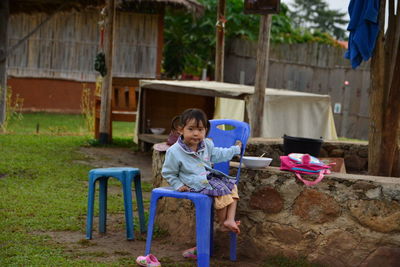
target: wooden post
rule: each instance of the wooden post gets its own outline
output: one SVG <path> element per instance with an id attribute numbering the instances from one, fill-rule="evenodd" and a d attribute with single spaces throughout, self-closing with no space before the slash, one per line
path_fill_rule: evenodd
<path id="1" fill-rule="evenodd" d="M 164 18 L 165 10 L 163 10 L 162 14 L 159 14 L 158 21 L 158 26 L 157 43 L 157 47 L 156 66 L 156 79 L 160 79 L 161 77 L 161 68 L 163 56 L 164 36 Z"/>
<path id="2" fill-rule="evenodd" d="M 268 74 L 269 47 L 270 32 L 272 15 L 261 15 L 258 44 L 257 53 L 256 69 L 255 84 L 255 90 L 252 99 L 252 110 L 250 115 L 252 131 L 252 137 L 260 137 L 262 132 L 263 123 L 263 119 L 265 96 L 265 89 L 267 84 Z"/>
<path id="3" fill-rule="evenodd" d="M 7 34 L 9 14 L 9 0 L 0 1 L 0 126 L 3 124 L 6 118 L 6 111 L 7 89 L 7 75 L 6 71 L 7 67 L 7 57 L 6 59 L 7 50 L 8 34 Z"/>
<path id="4" fill-rule="evenodd" d="M 400 77 L 396 74 L 400 72 L 400 53 L 397 51 L 400 46 L 400 22 L 396 16 L 400 10 L 399 5 L 396 12 L 395 8 L 394 1 L 388 1 L 389 6 L 386 9 L 386 2 L 381 0 L 379 14 L 379 19 L 380 31 L 375 45 L 374 54 L 371 61 L 371 74 L 370 103 L 370 121 L 368 155 L 368 169 L 370 175 L 389 176 L 400 177 L 399 148 L 400 120 L 400 107 L 397 102 L 400 97 Z M 385 17 L 385 10 L 388 10 L 388 25 L 387 30 L 384 34 L 383 28 Z"/>
<path id="5" fill-rule="evenodd" d="M 393 171 L 397 168 L 396 164 L 398 164 L 396 154 L 398 150 L 399 129 L 400 113 L 400 106 L 398 102 L 400 98 L 400 78 L 394 76 L 390 85 L 387 100 L 387 104 L 384 111 L 385 116 L 384 117 L 385 121 L 383 125 L 382 137 L 381 150 L 382 153 L 380 159 L 380 174 L 387 176 L 393 176 L 395 175 Z M 397 57 L 393 63 L 394 67 L 393 73 L 396 74 L 400 73 L 400 53 L 397 53 Z"/>
<path id="6" fill-rule="evenodd" d="M 224 64 L 224 44 L 225 22 L 225 14 L 226 0 L 218 0 L 217 18 L 216 29 L 216 44 L 215 67 L 215 81 L 223 82 Z"/>
<path id="7" fill-rule="evenodd" d="M 99 140 L 100 144 L 105 144 L 110 143 L 111 131 L 111 108 L 112 86 L 112 74 L 113 52 L 114 28 L 116 8 L 115 7 L 115 0 L 107 0 L 106 16 L 107 16 L 105 28 L 105 57 L 107 72 L 103 80 L 101 94 L 100 118 L 99 133 Z"/>
<path id="8" fill-rule="evenodd" d="M 347 85 L 344 85 L 343 89 L 342 98 L 343 96 L 342 104 L 343 102 L 342 109 L 341 125 L 340 127 L 341 137 L 347 137 L 348 125 L 348 120 L 350 107 L 351 91 L 351 87 Z"/>

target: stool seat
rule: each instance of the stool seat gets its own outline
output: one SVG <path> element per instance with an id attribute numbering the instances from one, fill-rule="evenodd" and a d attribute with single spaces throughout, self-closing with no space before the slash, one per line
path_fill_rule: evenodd
<path id="1" fill-rule="evenodd" d="M 108 168 L 100 168 L 89 170 L 88 210 L 87 215 L 86 235 L 86 239 L 92 239 L 92 232 L 94 209 L 95 189 L 96 181 L 99 181 L 99 233 L 106 233 L 107 194 L 108 178 L 113 177 L 121 181 L 122 186 L 124 201 L 127 240 L 134 240 L 134 227 L 132 203 L 132 181 L 135 185 L 135 190 L 141 233 L 145 232 L 145 221 L 143 203 L 141 186 L 140 171 L 138 168 L 126 167 L 112 167 Z"/>

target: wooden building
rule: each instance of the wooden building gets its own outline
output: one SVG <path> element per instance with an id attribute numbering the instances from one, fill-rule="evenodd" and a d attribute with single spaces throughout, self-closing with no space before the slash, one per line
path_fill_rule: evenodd
<path id="1" fill-rule="evenodd" d="M 8 23 L 8 47 L 11 48 L 50 17 L 39 29 L 8 55 L 7 66 L 8 84 L 11 88 L 14 96 L 18 94 L 23 100 L 23 111 L 41 111 L 71 113 L 80 113 L 81 98 L 83 86 L 94 89 L 96 78 L 98 74 L 94 69 L 95 56 L 100 50 L 100 34 L 101 9 L 104 5 L 104 0 L 63 1 L 59 0 L 52 1 L 12 0 L 10 4 L 10 15 Z M 117 12 L 115 24 L 114 56 L 113 61 L 113 83 L 120 85 L 133 86 L 138 86 L 138 80 L 143 78 L 154 79 L 160 77 L 163 43 L 163 33 L 164 13 L 166 7 L 183 9 L 198 14 L 202 12 L 202 6 L 193 0 L 118 0 L 117 5 Z"/>

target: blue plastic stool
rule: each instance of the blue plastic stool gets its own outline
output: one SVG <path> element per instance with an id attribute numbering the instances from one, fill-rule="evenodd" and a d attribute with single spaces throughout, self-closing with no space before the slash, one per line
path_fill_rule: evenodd
<path id="1" fill-rule="evenodd" d="M 203 194 L 188 192 L 179 192 L 170 187 L 160 187 L 152 190 L 150 206 L 148 227 L 145 256 L 149 254 L 151 250 L 151 246 L 154 223 L 157 207 L 158 200 L 163 197 L 170 197 L 190 200 L 195 204 L 196 220 L 196 235 L 197 257 L 197 267 L 208 267 L 210 262 L 210 257 L 213 251 L 213 223 L 214 217 L 213 198 Z M 211 137 L 216 147 L 229 147 L 235 144 L 236 140 L 242 141 L 242 149 L 239 167 L 237 174 L 237 182 L 239 182 L 241 161 L 245 150 L 250 131 L 250 126 L 246 123 L 233 120 L 210 120 L 210 131 L 208 137 Z M 236 253 L 237 237 L 235 233 L 230 232 L 230 260 L 236 261 Z M 224 162 L 215 164 L 214 168 L 227 173 L 229 172 L 229 162 Z M 221 125 L 231 125 L 235 129 L 229 130 L 223 130 L 217 127 Z"/>
<path id="2" fill-rule="evenodd" d="M 106 233 L 107 194 L 108 178 L 113 177 L 117 178 L 122 184 L 124 200 L 125 216 L 126 224 L 127 240 L 134 240 L 134 229 L 132 203 L 132 188 L 131 190 L 132 181 L 134 181 L 135 185 L 136 198 L 139 216 L 140 226 L 140 231 L 145 233 L 145 223 L 140 176 L 140 171 L 138 168 L 124 167 L 117 167 L 113 168 L 104 168 L 92 169 L 89 173 L 88 209 L 87 214 L 86 239 L 91 239 L 92 237 L 93 218 L 94 212 L 95 186 L 97 180 L 99 182 L 99 233 Z"/>

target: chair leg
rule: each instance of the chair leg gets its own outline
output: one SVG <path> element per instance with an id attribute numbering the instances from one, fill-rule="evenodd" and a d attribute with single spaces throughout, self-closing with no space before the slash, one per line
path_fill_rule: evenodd
<path id="1" fill-rule="evenodd" d="M 229 232 L 230 236 L 230 260 L 232 261 L 236 261 L 236 256 L 237 240 L 237 234 L 233 232 Z"/>
<path id="2" fill-rule="evenodd" d="M 143 204 L 142 192 L 141 185 L 141 177 L 139 173 L 135 179 L 134 178 L 135 188 L 136 200 L 137 204 L 139 219 L 140 225 L 140 229 L 141 233 L 147 232 L 146 231 L 145 218 Z"/>
<path id="3" fill-rule="evenodd" d="M 90 240 L 91 238 L 92 240 L 92 234 L 94 206 L 95 190 L 95 180 L 93 183 L 89 177 L 88 201 L 87 219 L 86 224 L 86 239 Z"/>
<path id="4" fill-rule="evenodd" d="M 107 191 L 108 181 L 108 177 L 100 177 L 99 180 L 100 187 L 99 190 L 99 232 L 101 233 L 105 233 L 106 231 L 106 227 L 107 207 Z"/>
<path id="5" fill-rule="evenodd" d="M 209 267 L 210 261 L 210 242 L 209 238 L 210 238 L 211 227 L 210 223 L 202 224 L 202 222 L 211 222 L 211 216 L 212 200 L 210 197 L 209 201 L 195 201 L 196 217 L 196 232 L 197 254 L 197 259 L 198 267 Z"/>
<path id="6" fill-rule="evenodd" d="M 151 245 L 153 232 L 155 217 L 156 216 L 157 204 L 159 197 L 159 196 L 153 193 L 152 193 L 151 197 L 149 213 L 148 225 L 146 242 L 146 246 L 145 255 L 151 254 L 150 253 L 151 249 Z"/>
<path id="7" fill-rule="evenodd" d="M 126 229 L 127 239 L 129 240 L 133 240 L 134 238 L 134 227 L 132 205 L 132 200 L 131 183 L 127 183 L 128 179 L 123 179 L 123 189 L 124 199 L 125 215 Z M 125 172 L 124 175 L 128 175 Z"/>
<path id="8" fill-rule="evenodd" d="M 214 231 L 214 206 L 212 201 L 211 212 L 210 229 L 210 255 L 212 258 L 214 251 L 213 243 Z"/>

